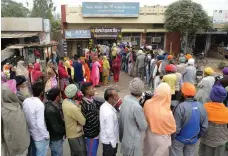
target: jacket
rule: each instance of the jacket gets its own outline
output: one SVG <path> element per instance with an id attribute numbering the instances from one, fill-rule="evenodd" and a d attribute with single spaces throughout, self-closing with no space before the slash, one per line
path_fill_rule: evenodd
<path id="1" fill-rule="evenodd" d="M 183 78 L 183 82 L 188 82 L 192 84 L 195 84 L 196 76 L 196 68 L 193 66 L 188 66 L 188 68 L 187 66 L 182 74 Z"/>
<path id="2" fill-rule="evenodd" d="M 84 81 L 83 74 L 83 68 L 81 63 L 77 61 L 76 60 L 73 64 L 75 76 L 74 74 L 74 81 L 78 83 L 79 82 L 83 82 Z"/>
<path id="3" fill-rule="evenodd" d="M 141 54 L 140 54 L 137 56 L 136 63 L 137 68 L 140 68 L 145 67 L 145 54 L 143 53 Z"/>
<path id="4" fill-rule="evenodd" d="M 119 136 L 121 144 L 121 148 L 120 150 L 121 154 L 125 155 L 136 156 L 141 156 L 142 154 L 142 137 L 141 132 L 146 130 L 147 128 L 147 124 L 142 107 L 140 105 L 137 99 L 131 95 L 126 95 L 121 106 L 120 112 L 119 125 L 120 129 L 119 130 Z M 134 155 L 131 154 L 134 153 Z"/>
<path id="5" fill-rule="evenodd" d="M 53 104 L 53 102 L 48 100 L 45 104 L 45 119 L 48 132 L 49 130 L 50 140 L 53 141 L 57 141 L 63 139 L 63 138 L 65 134 L 65 124 L 59 108 Z"/>
<path id="6" fill-rule="evenodd" d="M 18 101 L 20 101 L 19 100 L 15 94 L 11 92 L 8 88 L 5 88 L 5 86 L 2 86 L 2 91 L 1 108 L 2 132 L 1 130 L 2 136 L 2 142 L 5 146 L 5 148 L 9 156 L 21 155 L 29 147 L 30 143 L 30 135 L 27 124 L 24 112 L 21 109 L 21 107 Z"/>
<path id="7" fill-rule="evenodd" d="M 84 132 L 85 136 L 86 137 L 90 138 L 94 138 L 98 136 L 100 132 L 100 126 L 99 115 L 100 107 L 105 101 L 106 100 L 102 100 L 101 102 L 98 102 L 95 98 L 89 99 L 85 97 L 82 100 L 82 113 L 86 119 L 86 122 L 84 126 L 83 127 Z"/>
<path id="8" fill-rule="evenodd" d="M 189 138 L 185 138 L 187 137 L 194 133 L 195 136 L 191 136 L 197 138 L 197 140 L 204 135 L 208 127 L 208 119 L 206 111 L 202 104 L 192 99 L 187 99 L 185 102 L 181 103 L 173 109 L 174 116 L 176 123 L 176 133 L 172 136 L 175 138 L 179 140 L 186 139 L 191 139 Z M 194 119 L 192 117 L 193 111 L 194 111 L 197 110 L 196 115 L 199 113 L 199 117 L 198 119 L 194 118 Z M 186 126 L 188 127 L 192 127 L 192 129 L 190 128 L 186 128 Z M 195 120 L 197 120 L 192 123 L 193 120 Z M 198 125 L 199 129 L 198 131 L 197 127 Z"/>
<path id="9" fill-rule="evenodd" d="M 63 102 L 62 106 L 64 118 L 65 120 L 66 134 L 67 138 L 77 138 L 83 135 L 83 126 L 85 125 L 86 121 L 86 120 L 81 111 L 81 107 L 74 102 L 74 101 L 69 99 L 65 99 Z"/>

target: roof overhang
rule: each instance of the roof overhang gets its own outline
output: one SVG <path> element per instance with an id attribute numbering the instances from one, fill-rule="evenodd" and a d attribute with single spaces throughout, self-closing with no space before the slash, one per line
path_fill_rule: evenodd
<path id="1" fill-rule="evenodd" d="M 30 37 L 39 36 L 40 32 L 1 32 L 1 38 L 23 38 Z"/>

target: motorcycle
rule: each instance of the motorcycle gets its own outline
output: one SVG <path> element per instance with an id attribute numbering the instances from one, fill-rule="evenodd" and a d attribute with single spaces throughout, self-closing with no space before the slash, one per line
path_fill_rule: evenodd
<path id="1" fill-rule="evenodd" d="M 198 84 L 203 78 L 204 73 L 202 69 L 198 68 L 196 72 L 196 83 Z"/>

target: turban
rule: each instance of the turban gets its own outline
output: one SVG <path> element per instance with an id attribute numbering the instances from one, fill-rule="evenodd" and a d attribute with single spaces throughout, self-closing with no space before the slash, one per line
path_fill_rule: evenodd
<path id="1" fill-rule="evenodd" d="M 222 71 L 224 75 L 228 75 L 228 67 L 225 67 Z"/>
<path id="2" fill-rule="evenodd" d="M 25 76 L 20 75 L 15 77 L 16 83 L 17 86 L 22 84 L 27 81 L 26 80 Z"/>
<path id="3" fill-rule="evenodd" d="M 195 96 L 196 92 L 196 89 L 194 85 L 190 83 L 186 82 L 184 83 L 183 84 L 181 90 L 184 95 L 187 96 L 193 96 L 191 97 Z"/>
<path id="4" fill-rule="evenodd" d="M 77 91 L 78 90 L 76 85 L 75 84 L 71 84 L 66 87 L 64 92 L 67 98 L 72 98 L 76 95 Z"/>
<path id="5" fill-rule="evenodd" d="M 167 58 L 167 60 L 172 60 L 173 58 L 173 56 L 172 55 L 168 55 Z"/>
<path id="6" fill-rule="evenodd" d="M 186 62 L 186 58 L 184 57 L 180 57 L 179 60 L 180 63 L 185 63 Z"/>
<path id="7" fill-rule="evenodd" d="M 143 52 L 144 51 L 140 50 L 139 49 L 138 54 L 143 54 Z"/>
<path id="8" fill-rule="evenodd" d="M 194 65 L 195 61 L 195 60 L 191 58 L 189 59 L 188 60 L 188 64 L 190 65 Z"/>
<path id="9" fill-rule="evenodd" d="M 141 95 L 144 89 L 144 83 L 141 79 L 136 77 L 135 79 L 134 77 L 134 79 L 130 81 L 129 88 L 130 92 L 133 94 L 137 95 Z"/>
<path id="10" fill-rule="evenodd" d="M 193 58 L 192 55 L 188 54 L 187 53 L 186 58 L 188 60 L 190 59 Z"/>
<path id="11" fill-rule="evenodd" d="M 212 101 L 213 102 L 217 102 L 222 103 L 225 99 L 227 96 L 227 92 L 225 88 L 221 85 L 219 84 L 215 84 L 217 85 L 214 85 L 212 89 L 210 94 L 210 98 Z"/>
<path id="12" fill-rule="evenodd" d="M 164 58 L 164 56 L 162 55 L 158 55 L 157 58 L 157 60 L 163 60 Z"/>
<path id="13" fill-rule="evenodd" d="M 204 71 L 207 75 L 211 75 L 215 72 L 214 71 L 212 68 L 208 67 L 204 69 Z"/>
<path id="14" fill-rule="evenodd" d="M 168 65 L 165 67 L 165 69 L 168 73 L 169 72 L 176 72 L 177 70 L 176 66 L 172 64 Z"/>

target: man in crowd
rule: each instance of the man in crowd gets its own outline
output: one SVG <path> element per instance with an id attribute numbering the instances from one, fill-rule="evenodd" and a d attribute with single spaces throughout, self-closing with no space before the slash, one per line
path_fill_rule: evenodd
<path id="1" fill-rule="evenodd" d="M 71 152 L 71 156 L 86 156 L 87 154 L 86 149 L 86 145 L 84 136 L 83 131 L 83 127 L 85 124 L 86 120 L 82 114 L 80 106 L 75 102 L 77 90 L 77 86 L 73 84 L 69 84 L 65 89 L 65 94 L 67 98 L 67 99 L 64 100 L 62 106 L 65 122 L 66 132 L 66 136 L 67 136 Z"/>
<path id="2" fill-rule="evenodd" d="M 173 136 L 172 144 L 170 152 L 170 156 L 178 156 L 182 155 L 187 156 L 194 156 L 195 154 L 196 144 L 199 139 L 200 138 L 204 135 L 208 127 L 208 120 L 206 112 L 202 104 L 194 100 L 194 97 L 196 93 L 196 89 L 195 86 L 190 83 L 186 82 L 182 84 L 182 86 L 181 90 L 184 97 L 184 102 L 181 103 L 175 107 L 173 111 L 175 120 L 176 122 L 176 132 Z"/>
<path id="3" fill-rule="evenodd" d="M 192 84 L 195 84 L 196 76 L 196 67 L 194 66 L 195 60 L 191 58 L 188 60 L 188 68 L 187 66 L 182 74 L 183 78 L 183 82 L 188 82 Z"/>
<path id="4" fill-rule="evenodd" d="M 141 78 L 142 81 L 144 81 L 144 77 L 145 67 L 145 55 L 142 50 L 139 50 L 137 54 L 138 54 L 136 61 L 136 65 L 138 73 L 138 77 Z"/>
<path id="5" fill-rule="evenodd" d="M 50 144 L 51 152 L 52 156 L 63 156 L 63 140 L 65 133 L 65 124 L 59 108 L 60 100 L 60 89 L 58 88 L 52 88 L 51 90 L 47 92 L 47 100 L 45 104 L 45 119 L 47 127 L 48 132 L 49 130 L 50 140 Z"/>
<path id="6" fill-rule="evenodd" d="M 131 95 L 128 95 L 124 98 L 122 106 L 121 104 L 120 117 L 120 124 L 119 122 L 120 129 L 119 133 L 121 145 L 121 149 L 120 152 L 125 156 L 142 156 L 142 137 L 141 132 L 145 131 L 147 127 L 147 123 L 144 115 L 143 110 L 139 103 L 139 99 L 141 96 L 144 89 L 144 82 L 139 78 L 135 78 L 129 83 L 129 88 Z"/>
<path id="7" fill-rule="evenodd" d="M 100 105 L 99 103 L 95 101 L 94 97 L 95 93 L 95 90 L 92 83 L 90 82 L 86 82 L 82 84 L 81 90 L 84 96 L 82 100 L 82 112 L 83 114 L 86 119 L 86 123 L 83 127 L 84 132 L 86 139 L 87 151 L 88 155 L 95 156 L 97 155 L 97 151 L 99 143 L 100 124 L 99 119 L 99 113 Z"/>
<path id="8" fill-rule="evenodd" d="M 45 108 L 43 103 L 40 99 L 43 94 L 44 89 L 44 85 L 43 84 L 39 82 L 32 85 L 33 97 L 28 98 L 24 100 L 23 105 L 23 110 L 25 114 L 28 125 L 30 132 L 32 138 L 34 142 L 36 150 L 36 155 L 39 156 L 45 156 L 47 153 L 49 145 L 49 132 L 48 132 L 45 124 L 44 113 Z"/>
<path id="9" fill-rule="evenodd" d="M 83 70 L 82 65 L 80 61 L 80 56 L 76 55 L 74 57 L 73 68 L 74 66 L 74 74 L 75 72 L 74 76 L 74 80 L 77 84 L 80 89 L 81 84 L 84 80 L 83 75 Z"/>
<path id="10" fill-rule="evenodd" d="M 16 94 L 21 103 L 27 98 L 30 96 L 29 88 L 28 87 L 26 81 L 27 81 L 25 77 L 25 76 L 20 75 L 15 77 L 16 82 L 17 92 Z"/>
<path id="11" fill-rule="evenodd" d="M 100 111 L 100 138 L 103 145 L 103 156 L 116 156 L 118 146 L 119 128 L 117 113 L 116 107 L 118 107 L 118 103 L 120 103 L 122 102 L 116 90 L 112 88 L 107 88 L 104 94 L 105 103 L 101 106 Z"/>

